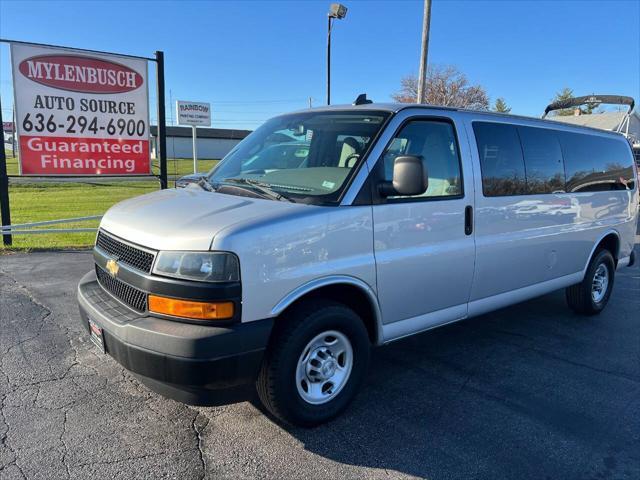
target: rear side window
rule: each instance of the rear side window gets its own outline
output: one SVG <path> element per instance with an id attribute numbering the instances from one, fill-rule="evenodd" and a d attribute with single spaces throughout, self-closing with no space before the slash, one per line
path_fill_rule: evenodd
<path id="1" fill-rule="evenodd" d="M 474 122 L 473 126 L 479 153 L 482 174 L 483 192 L 486 197 L 569 192 L 580 192 L 634 189 L 633 160 L 630 149 L 626 143 L 617 138 L 531 127 L 485 122 Z"/>
<path id="2" fill-rule="evenodd" d="M 505 196 L 526 194 L 526 188 L 525 165 L 517 129 L 514 125 L 482 122 L 474 122 L 473 127 L 479 152 L 482 175 L 483 190 L 484 196 Z"/>
<path id="3" fill-rule="evenodd" d="M 561 147 L 556 131 L 548 129 L 517 126 L 522 146 L 525 164 L 527 190 L 528 194 L 560 193 L 565 191 L 565 174 Z"/>
<path id="4" fill-rule="evenodd" d="M 568 132 L 558 132 L 563 152 L 567 180 L 566 187 L 567 192 L 584 192 L 634 189 L 633 162 L 629 146 L 619 139 Z"/>

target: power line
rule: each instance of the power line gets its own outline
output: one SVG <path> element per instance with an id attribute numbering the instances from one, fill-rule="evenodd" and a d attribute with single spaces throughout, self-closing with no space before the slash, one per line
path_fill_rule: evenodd
<path id="1" fill-rule="evenodd" d="M 251 114 L 270 114 L 277 113 L 279 112 L 274 110 L 268 111 L 258 111 L 236 110 L 219 110 L 215 109 L 217 110 L 213 110 L 213 113 L 230 113 Z"/>
<path id="2" fill-rule="evenodd" d="M 287 100 L 283 99 L 277 100 L 258 100 L 248 101 L 244 100 L 240 101 L 231 100 L 219 101 L 212 101 L 211 104 L 232 104 L 241 105 L 262 104 L 285 103 L 304 103 L 308 101 L 308 98 L 301 98 L 297 99 L 291 99 Z"/>

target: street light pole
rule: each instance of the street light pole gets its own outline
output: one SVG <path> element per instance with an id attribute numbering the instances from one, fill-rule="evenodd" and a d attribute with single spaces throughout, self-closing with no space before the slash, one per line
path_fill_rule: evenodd
<path id="1" fill-rule="evenodd" d="M 330 5 L 330 10 L 328 14 L 327 46 L 327 105 L 330 105 L 331 91 L 330 93 L 331 73 L 330 67 L 331 63 L 331 35 L 332 23 L 333 19 L 342 19 L 346 16 L 347 10 L 345 6 L 341 4 L 334 3 Z"/>
<path id="2" fill-rule="evenodd" d="M 426 103 L 426 86 L 427 64 L 429 37 L 431 9 L 431 0 L 424 0 L 423 24 L 421 50 L 421 59 L 418 86 L 418 93 L 416 101 L 419 104 Z"/>

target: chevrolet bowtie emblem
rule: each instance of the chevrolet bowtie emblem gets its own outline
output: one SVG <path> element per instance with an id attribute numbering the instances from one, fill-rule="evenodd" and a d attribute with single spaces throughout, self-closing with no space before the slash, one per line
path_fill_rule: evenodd
<path id="1" fill-rule="evenodd" d="M 116 277 L 118 273 L 119 269 L 119 265 L 117 260 L 115 259 L 109 259 L 106 264 L 106 268 L 109 273 L 112 277 Z"/>

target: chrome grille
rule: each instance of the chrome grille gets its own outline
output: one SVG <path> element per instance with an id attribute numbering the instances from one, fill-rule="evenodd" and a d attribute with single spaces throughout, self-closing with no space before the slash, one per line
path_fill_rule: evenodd
<path id="1" fill-rule="evenodd" d="M 108 235 L 99 230 L 95 245 L 112 256 L 116 257 L 119 262 L 146 273 L 150 273 L 154 258 L 154 254 L 120 241 L 115 238 Z"/>
<path id="2" fill-rule="evenodd" d="M 147 294 L 140 290 L 127 284 L 112 276 L 97 265 L 95 266 L 98 283 L 107 291 L 127 305 L 140 312 L 146 311 L 147 307 Z"/>

